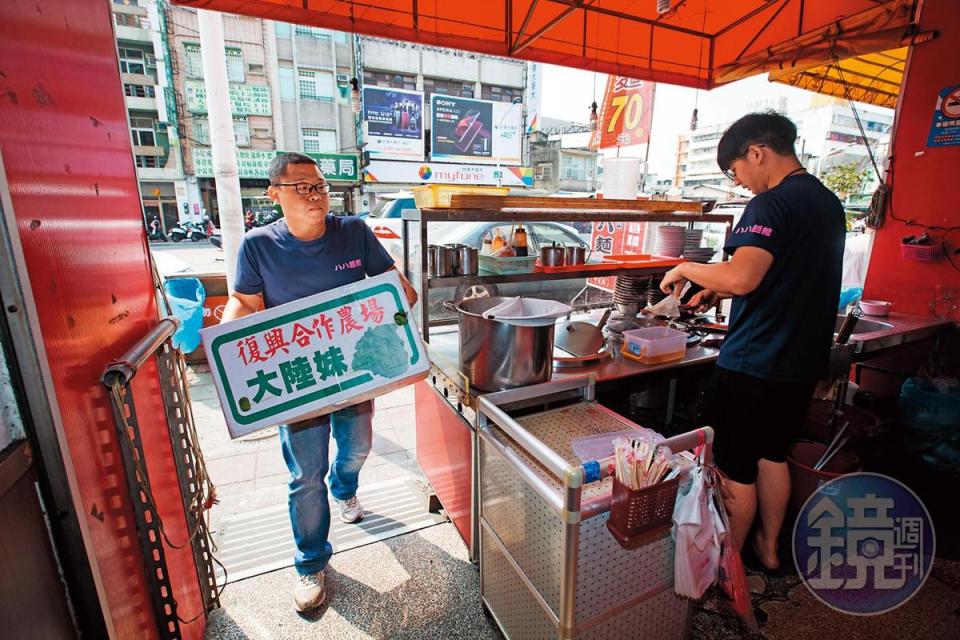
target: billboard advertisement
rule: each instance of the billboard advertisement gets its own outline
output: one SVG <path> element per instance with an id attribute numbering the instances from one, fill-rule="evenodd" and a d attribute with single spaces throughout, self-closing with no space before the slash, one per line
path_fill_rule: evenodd
<path id="1" fill-rule="evenodd" d="M 363 118 L 367 124 L 366 147 L 372 158 L 387 159 L 401 159 L 423 161 L 424 154 L 423 94 L 420 92 L 378 87 L 363 87 Z"/>
<path id="2" fill-rule="evenodd" d="M 522 105 L 518 103 L 505 103 L 434 94 L 431 99 L 432 126 L 431 149 L 431 160 L 438 161 L 510 165 L 521 163 L 522 134 Z"/>

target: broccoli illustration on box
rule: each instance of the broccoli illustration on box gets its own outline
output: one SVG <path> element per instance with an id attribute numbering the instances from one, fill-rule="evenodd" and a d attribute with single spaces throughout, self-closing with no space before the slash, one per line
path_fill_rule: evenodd
<path id="1" fill-rule="evenodd" d="M 403 373 L 408 367 L 408 355 L 401 339 L 397 332 L 398 328 L 390 324 L 384 324 L 373 328 L 367 329 L 356 345 L 351 368 L 356 371 L 367 370 L 376 375 L 387 378 L 395 377 Z"/>

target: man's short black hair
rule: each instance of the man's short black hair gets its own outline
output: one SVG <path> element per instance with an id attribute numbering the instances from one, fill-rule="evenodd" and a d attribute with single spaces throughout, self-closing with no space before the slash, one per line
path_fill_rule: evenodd
<path id="1" fill-rule="evenodd" d="M 304 154 L 293 152 L 285 152 L 276 156 L 271 162 L 268 173 L 270 184 L 276 184 L 281 181 L 287 170 L 287 167 L 292 164 L 312 164 L 316 166 L 316 161 L 312 158 Z"/>
<path id="2" fill-rule="evenodd" d="M 751 113 L 734 122 L 724 133 L 718 145 L 717 160 L 721 170 L 727 171 L 733 162 L 744 155 L 750 145 L 761 144 L 770 148 L 779 155 L 788 155 L 795 154 L 795 141 L 797 137 L 797 127 L 788 117 L 771 111 L 760 113 Z"/>

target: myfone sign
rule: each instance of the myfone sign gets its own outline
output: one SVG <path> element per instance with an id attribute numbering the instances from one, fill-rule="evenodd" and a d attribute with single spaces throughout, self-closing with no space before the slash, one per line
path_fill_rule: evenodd
<path id="1" fill-rule="evenodd" d="M 486 165 L 480 165 L 445 163 L 419 163 L 396 161 L 372 161 L 364 170 L 366 183 L 406 183 L 484 185 L 496 185 L 518 187 L 533 187 L 533 173 L 531 168 L 523 167 L 497 167 Z"/>

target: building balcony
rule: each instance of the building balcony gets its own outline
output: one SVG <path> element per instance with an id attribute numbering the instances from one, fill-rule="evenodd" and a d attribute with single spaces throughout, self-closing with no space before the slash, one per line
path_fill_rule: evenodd
<path id="1" fill-rule="evenodd" d="M 558 179 L 556 183 L 556 187 L 558 191 L 578 192 L 588 192 L 592 193 L 596 190 L 597 184 L 595 180 Z"/>
<path id="2" fill-rule="evenodd" d="M 166 148 L 159 146 L 133 145 L 133 151 L 134 155 L 143 156 L 156 156 L 158 157 L 166 155 L 168 152 Z"/>
<path id="3" fill-rule="evenodd" d="M 156 112 L 158 108 L 157 105 L 157 101 L 155 97 L 139 97 L 125 96 L 126 104 L 128 110 L 143 111 L 149 111 Z"/>
<path id="4" fill-rule="evenodd" d="M 146 43 L 152 43 L 151 33 L 146 29 L 135 27 L 116 25 L 116 39 L 119 41 L 139 42 Z"/>
<path id="5" fill-rule="evenodd" d="M 135 170 L 139 181 L 170 181 L 183 180 L 184 176 L 182 172 L 179 168 L 159 168 L 139 167 Z M 144 194 L 145 197 L 150 194 Z"/>

